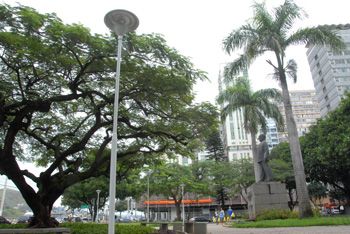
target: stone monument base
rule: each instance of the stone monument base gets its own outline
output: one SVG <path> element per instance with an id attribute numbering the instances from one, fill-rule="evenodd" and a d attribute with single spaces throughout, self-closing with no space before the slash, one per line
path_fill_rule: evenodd
<path id="1" fill-rule="evenodd" d="M 248 187 L 247 191 L 248 199 L 248 207 L 249 219 L 255 219 L 258 214 L 265 210 L 278 209 L 284 209 L 289 210 L 288 203 L 288 196 L 285 184 L 278 182 L 270 181 L 272 182 L 259 182 L 255 183 L 249 187 Z"/>

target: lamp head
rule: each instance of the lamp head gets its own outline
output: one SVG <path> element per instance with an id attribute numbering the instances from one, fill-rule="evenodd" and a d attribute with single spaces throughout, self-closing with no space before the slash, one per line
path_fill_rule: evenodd
<path id="1" fill-rule="evenodd" d="M 121 36 L 129 32 L 133 31 L 138 27 L 139 23 L 139 21 L 136 15 L 126 10 L 122 10 L 118 9 L 119 10 L 113 10 L 107 13 L 104 18 L 104 21 L 107 27 L 119 36 Z"/>

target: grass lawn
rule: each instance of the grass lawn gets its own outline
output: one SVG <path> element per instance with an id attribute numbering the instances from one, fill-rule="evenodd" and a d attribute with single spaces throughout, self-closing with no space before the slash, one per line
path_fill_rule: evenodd
<path id="1" fill-rule="evenodd" d="M 350 216 L 332 216 L 330 217 L 317 217 L 301 219 L 280 219 L 272 220 L 250 221 L 244 221 L 236 222 L 232 224 L 232 227 L 239 228 L 259 228 L 282 227 L 293 227 L 316 226 L 320 226 L 343 225 L 350 225 Z"/>

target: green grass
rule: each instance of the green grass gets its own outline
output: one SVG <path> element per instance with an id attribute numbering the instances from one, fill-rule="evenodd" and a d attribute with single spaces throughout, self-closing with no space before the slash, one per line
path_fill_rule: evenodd
<path id="1" fill-rule="evenodd" d="M 233 223 L 232 227 L 239 228 L 259 228 L 282 227 L 294 227 L 317 226 L 321 226 L 344 225 L 350 225 L 350 216 L 340 216 L 336 217 L 332 216 L 333 217 L 317 217 L 301 219 L 294 218 L 292 219 L 281 219 L 271 220 L 249 221 L 240 221 Z"/>

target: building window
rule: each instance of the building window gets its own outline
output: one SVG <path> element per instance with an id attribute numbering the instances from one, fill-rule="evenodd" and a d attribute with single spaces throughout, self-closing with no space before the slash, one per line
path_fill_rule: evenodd
<path id="1" fill-rule="evenodd" d="M 329 100 L 328 95 L 325 95 L 325 100 L 328 101 Z"/>
<path id="2" fill-rule="evenodd" d="M 335 59 L 335 64 L 345 64 L 345 60 L 343 59 Z"/>
<path id="3" fill-rule="evenodd" d="M 324 83 L 324 79 L 322 77 L 321 82 L 323 85 Z"/>
<path id="4" fill-rule="evenodd" d="M 326 87 L 323 87 L 323 93 L 326 93 L 327 90 Z"/>
<path id="5" fill-rule="evenodd" d="M 318 73 L 321 77 L 322 74 L 322 71 L 320 69 Z"/>
<path id="6" fill-rule="evenodd" d="M 327 110 L 330 110 L 330 104 L 327 105 Z"/>
<path id="7" fill-rule="evenodd" d="M 320 63 L 319 62 L 316 64 L 317 68 L 320 68 Z"/>
<path id="8" fill-rule="evenodd" d="M 318 55 L 316 54 L 314 57 L 315 61 L 316 60 L 318 59 Z"/>

